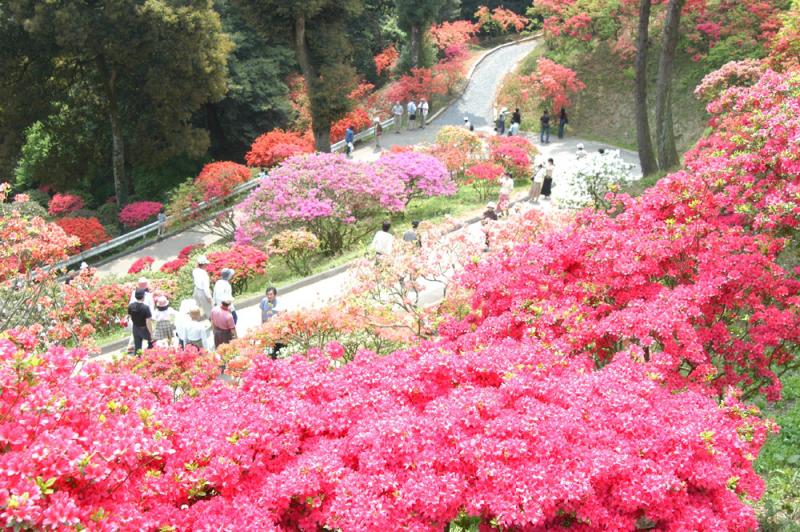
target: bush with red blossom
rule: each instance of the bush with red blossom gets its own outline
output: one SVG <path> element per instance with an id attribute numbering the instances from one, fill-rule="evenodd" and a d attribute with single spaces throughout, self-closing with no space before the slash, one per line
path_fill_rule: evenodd
<path id="1" fill-rule="evenodd" d="M 154 258 L 150 256 L 145 256 L 136 260 L 129 268 L 127 272 L 129 274 L 137 274 L 143 271 L 149 271 L 154 263 Z"/>
<path id="2" fill-rule="evenodd" d="M 134 228 L 143 225 L 147 222 L 152 222 L 163 207 L 162 203 L 149 201 L 140 201 L 126 205 L 119 213 L 119 220 L 125 227 Z"/>
<path id="3" fill-rule="evenodd" d="M 60 218 L 55 223 L 61 227 L 67 234 L 78 237 L 80 241 L 79 250 L 82 251 L 96 246 L 109 240 L 110 238 L 105 229 L 98 219 L 94 217 L 85 218 L 81 217 Z"/>
<path id="4" fill-rule="evenodd" d="M 258 137 L 253 143 L 245 158 L 248 166 L 255 167 L 271 167 L 292 156 L 313 152 L 314 148 L 313 142 L 308 136 L 295 132 L 275 129 Z"/>
<path id="5" fill-rule="evenodd" d="M 499 186 L 499 180 L 505 170 L 501 165 L 489 162 L 481 162 L 468 168 L 466 172 L 466 183 L 472 186 L 477 192 L 481 201 L 485 201 L 493 189 Z"/>
<path id="6" fill-rule="evenodd" d="M 345 132 L 348 126 L 353 126 L 355 132 L 368 128 L 372 125 L 372 121 L 366 111 L 362 107 L 357 107 L 332 125 L 330 131 L 331 142 L 337 142 L 345 138 Z"/>
<path id="7" fill-rule="evenodd" d="M 48 204 L 48 213 L 52 216 L 65 216 L 84 207 L 84 200 L 80 196 L 69 194 L 56 193 L 50 200 Z"/>
<path id="8" fill-rule="evenodd" d="M 235 291 L 240 292 L 246 289 L 250 280 L 255 277 L 265 273 L 268 260 L 267 253 L 253 246 L 245 244 L 234 244 L 228 249 L 207 253 L 209 264 L 206 269 L 211 277 L 215 279 L 219 278 L 222 269 L 227 268 L 234 269 L 236 274 L 231 282 Z"/>
<path id="9" fill-rule="evenodd" d="M 206 201 L 214 197 L 226 196 L 237 186 L 250 180 L 251 178 L 251 170 L 246 166 L 229 161 L 221 161 L 206 164 L 196 178 L 195 182 L 201 190 Z"/>

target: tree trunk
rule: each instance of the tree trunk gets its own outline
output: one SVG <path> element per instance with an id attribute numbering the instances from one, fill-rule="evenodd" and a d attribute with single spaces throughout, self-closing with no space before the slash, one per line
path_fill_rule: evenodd
<path id="1" fill-rule="evenodd" d="M 412 24 L 410 34 L 410 53 L 411 65 L 413 68 L 417 68 L 421 66 L 421 55 L 422 51 L 421 34 L 419 26 Z"/>
<path id="2" fill-rule="evenodd" d="M 115 67 L 109 68 L 102 56 L 98 60 L 98 67 L 101 75 L 106 83 L 107 109 L 111 131 L 112 141 L 112 168 L 117 204 L 121 207 L 128 201 L 128 185 L 125 169 L 125 161 L 124 140 L 119 115 L 116 86 L 117 71 Z"/>
<path id="3" fill-rule="evenodd" d="M 656 90 L 656 137 L 659 166 L 663 171 L 678 166 L 679 161 L 675 143 L 672 119 L 671 89 L 673 68 L 677 48 L 681 11 L 686 0 L 669 0 L 665 22 L 662 44 L 659 60 L 659 66 Z"/>
<path id="4" fill-rule="evenodd" d="M 328 120 L 325 120 L 316 113 L 314 104 L 317 78 L 315 69 L 311 61 L 306 37 L 305 16 L 299 15 L 295 20 L 293 35 L 293 40 L 294 48 L 297 60 L 306 82 L 306 89 L 311 103 L 312 129 L 314 136 L 316 150 L 323 152 L 330 152 L 330 124 Z"/>
<path id="5" fill-rule="evenodd" d="M 649 22 L 651 6 L 651 0 L 640 0 L 639 21 L 636 58 L 635 62 L 636 82 L 635 100 L 636 122 L 638 153 L 643 176 L 649 175 L 658 170 L 654 154 L 649 125 L 647 98 L 647 60 L 649 36 Z"/>

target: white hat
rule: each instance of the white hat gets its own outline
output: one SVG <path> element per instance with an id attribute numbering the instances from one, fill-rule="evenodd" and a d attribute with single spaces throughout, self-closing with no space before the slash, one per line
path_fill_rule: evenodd
<path id="1" fill-rule="evenodd" d="M 577 145 L 577 149 L 582 150 L 584 149 L 584 147 L 583 143 L 578 143 Z"/>
<path id="2" fill-rule="evenodd" d="M 210 263 L 205 255 L 201 255 L 197 257 L 197 264 L 200 265 L 206 265 Z"/>
<path id="3" fill-rule="evenodd" d="M 147 279 L 143 277 L 142 277 L 138 279 L 137 283 L 140 285 L 148 285 L 149 283 Z"/>
<path id="4" fill-rule="evenodd" d="M 495 209 L 496 207 L 496 203 L 494 202 L 490 202 L 485 206 L 489 209 Z"/>
<path id="5" fill-rule="evenodd" d="M 468 117 L 464 117 L 464 122 L 468 122 L 469 120 L 469 118 Z"/>

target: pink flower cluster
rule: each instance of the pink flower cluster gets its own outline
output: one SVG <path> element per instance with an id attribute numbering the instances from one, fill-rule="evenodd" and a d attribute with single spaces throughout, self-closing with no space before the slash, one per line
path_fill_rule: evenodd
<path id="1" fill-rule="evenodd" d="M 341 225 L 352 224 L 358 220 L 382 210 L 394 212 L 403 210 L 407 199 L 405 185 L 398 173 L 383 166 L 351 161 L 340 154 L 315 153 L 288 159 L 264 178 L 260 186 L 250 194 L 240 206 L 243 215 L 238 221 L 237 241 L 244 242 L 267 237 L 284 229 L 305 226 L 318 237 L 326 249 L 331 249 L 330 232 L 342 233 Z"/>
<path id="2" fill-rule="evenodd" d="M 449 196 L 457 193 L 457 185 L 450 175 L 447 169 L 436 157 L 423 153 L 411 151 L 398 153 L 387 152 L 380 157 L 377 164 L 385 168 L 386 172 L 396 172 L 406 187 L 405 193 L 408 200 L 420 197 Z"/>
<path id="3" fill-rule="evenodd" d="M 160 202 L 141 201 L 126 205 L 119 213 L 119 219 L 122 224 L 129 228 L 137 227 L 144 224 L 145 222 L 152 221 L 161 210 L 163 206 Z"/>
<path id="4" fill-rule="evenodd" d="M 48 213 L 52 216 L 64 216 L 76 211 L 84 207 L 84 201 L 80 196 L 69 194 L 56 193 L 50 200 L 48 204 Z"/>

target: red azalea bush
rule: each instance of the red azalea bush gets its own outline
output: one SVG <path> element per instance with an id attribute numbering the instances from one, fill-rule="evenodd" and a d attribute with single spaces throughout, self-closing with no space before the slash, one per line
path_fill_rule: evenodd
<path id="1" fill-rule="evenodd" d="M 523 83 L 529 85 L 534 94 L 546 105 L 550 108 L 552 113 L 556 114 L 563 108 L 571 106 L 571 97 L 584 89 L 585 85 L 571 69 L 546 58 L 540 58 L 537 62 L 537 69 L 528 77 L 522 77 Z"/>
<path id="2" fill-rule="evenodd" d="M 84 207 L 84 200 L 80 196 L 69 194 L 56 193 L 50 200 L 48 204 L 48 213 L 52 216 L 65 216 Z"/>
<path id="3" fill-rule="evenodd" d="M 85 283 L 74 281 L 64 287 L 63 294 L 63 305 L 59 312 L 61 320 L 91 325 L 97 333 L 105 333 L 117 330 L 126 319 L 128 305 L 133 287 L 129 285 L 114 284 L 98 285 L 96 281 L 92 279 Z"/>
<path id="4" fill-rule="evenodd" d="M 177 257 L 183 259 L 188 259 L 193 252 L 203 248 L 205 244 L 192 244 L 188 245 L 181 249 Z"/>
<path id="5" fill-rule="evenodd" d="M 196 178 L 195 182 L 200 188 L 206 201 L 214 197 L 227 196 L 236 186 L 251 180 L 251 175 L 250 169 L 246 166 L 229 161 L 220 161 L 206 164 Z"/>
<path id="6" fill-rule="evenodd" d="M 366 111 L 362 107 L 357 107 L 350 112 L 343 118 L 334 123 L 331 127 L 330 132 L 331 142 L 337 142 L 344 139 L 346 130 L 348 126 L 354 126 L 354 133 L 368 128 L 372 125 L 372 121 Z"/>
<path id="7" fill-rule="evenodd" d="M 149 256 L 145 256 L 136 260 L 129 268 L 127 272 L 129 274 L 136 274 L 141 272 L 147 270 L 149 271 L 151 267 L 154 262 L 154 258 Z"/>
<path id="8" fill-rule="evenodd" d="M 391 71 L 394 67 L 399 57 L 399 53 L 393 43 L 386 48 L 374 57 L 374 61 L 377 74 L 380 75 L 385 72 Z"/>
<path id="9" fill-rule="evenodd" d="M 79 250 L 82 251 L 91 248 L 109 240 L 110 238 L 105 229 L 98 219 L 94 217 L 87 218 L 77 217 L 72 217 L 68 218 L 62 218 L 54 222 L 68 234 L 77 237 L 80 241 Z"/>
<path id="10" fill-rule="evenodd" d="M 265 273 L 268 260 L 268 254 L 253 246 L 245 244 L 234 244 L 229 249 L 212 252 L 207 255 L 209 262 L 207 270 L 212 279 L 219 278 L 221 270 L 225 268 L 235 269 L 236 274 L 231 283 L 237 293 L 245 289 L 252 278 Z"/>
<path id="11" fill-rule="evenodd" d="M 466 20 L 456 20 L 451 22 L 445 21 L 440 24 L 433 25 L 429 30 L 429 34 L 435 46 L 440 50 L 444 50 L 455 45 L 464 45 L 472 41 L 475 34 L 478 30 L 478 25 Z"/>
<path id="12" fill-rule="evenodd" d="M 493 188 L 499 185 L 499 178 L 504 174 L 504 168 L 500 165 L 488 162 L 482 162 L 469 167 L 466 172 L 466 179 L 465 183 L 473 186 L 478 193 L 480 199 L 484 201 L 488 198 L 490 193 Z"/>
<path id="13" fill-rule="evenodd" d="M 314 151 L 313 141 L 308 136 L 296 132 L 284 131 L 280 129 L 275 129 L 258 137 L 253 143 L 250 150 L 245 156 L 247 165 L 253 167 L 271 167 L 290 157 L 304 153 L 310 153 Z"/>
<path id="14" fill-rule="evenodd" d="M 489 158 L 493 163 L 501 165 L 509 175 L 516 179 L 520 179 L 528 176 L 533 159 L 538 152 L 534 145 L 526 138 L 519 136 L 494 136 L 489 138 L 489 145 L 490 151 Z"/>
<path id="15" fill-rule="evenodd" d="M 126 205 L 119 213 L 119 220 L 126 228 L 134 228 L 143 225 L 147 222 L 153 220 L 163 207 L 162 203 L 149 201 L 140 201 Z"/>

